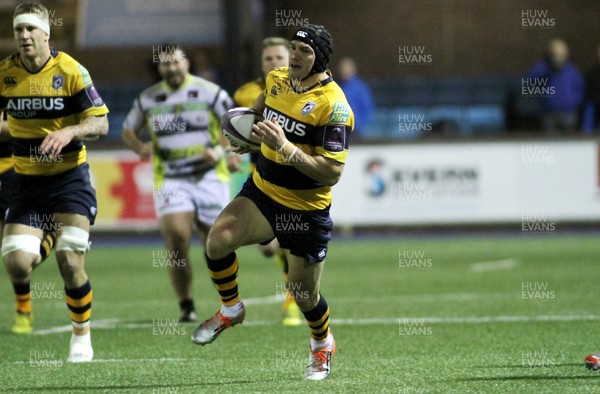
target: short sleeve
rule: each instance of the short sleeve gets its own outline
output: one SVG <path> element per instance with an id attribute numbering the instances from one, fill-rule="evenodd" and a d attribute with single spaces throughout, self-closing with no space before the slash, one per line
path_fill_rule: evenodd
<path id="1" fill-rule="evenodd" d="M 220 119 L 227 111 L 233 107 L 233 101 L 229 95 L 224 89 L 220 89 L 216 95 L 213 103 L 212 108 L 216 116 Z"/>
<path id="2" fill-rule="evenodd" d="M 316 134 L 315 147 L 317 154 L 337 161 L 341 163 L 345 163 L 349 146 L 349 139 L 354 126 L 354 115 L 348 103 L 344 100 L 340 100 L 334 102 L 330 107 L 329 111 L 325 112 L 322 120 L 326 123 L 319 127 Z"/>
<path id="3" fill-rule="evenodd" d="M 86 68 L 79 64 L 78 64 L 76 69 L 70 77 L 73 79 L 73 83 L 74 93 L 72 97 L 73 99 L 74 111 L 85 117 L 106 115 L 109 111 L 93 83 L 89 73 Z"/>
<path id="4" fill-rule="evenodd" d="M 350 126 L 343 124 L 327 124 L 318 128 L 315 144 L 316 153 L 321 156 L 335 160 L 341 163 L 345 163 L 349 145 L 349 137 L 352 130 Z"/>
<path id="5" fill-rule="evenodd" d="M 134 102 L 123 124 L 123 129 L 129 129 L 135 131 L 139 130 L 146 124 L 144 113 L 141 106 L 140 98 L 138 96 Z"/>

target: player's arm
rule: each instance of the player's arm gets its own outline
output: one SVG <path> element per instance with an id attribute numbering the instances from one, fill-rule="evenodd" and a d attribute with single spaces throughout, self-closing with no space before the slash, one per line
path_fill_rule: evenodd
<path id="1" fill-rule="evenodd" d="M 108 117 L 105 115 L 100 115 L 96 116 L 90 116 L 83 118 L 79 124 L 67 127 L 64 129 L 72 132 L 73 137 L 72 139 L 81 141 L 90 140 L 95 140 L 108 134 L 109 126 Z"/>
<path id="2" fill-rule="evenodd" d="M 297 147 L 293 147 L 297 150 L 294 160 L 289 160 L 293 163 L 294 167 L 304 174 L 326 185 L 332 186 L 336 184 L 340 179 L 345 165 L 333 159 L 317 155 L 313 156 L 305 153 Z M 293 155 L 293 150 L 288 148 L 289 155 Z"/>
<path id="3" fill-rule="evenodd" d="M 141 134 L 141 130 L 134 130 L 124 127 L 121 134 L 122 140 L 125 144 L 137 154 L 139 155 L 141 160 L 147 160 L 151 157 L 153 150 L 153 141 L 144 141 L 140 138 Z"/>
<path id="4" fill-rule="evenodd" d="M 260 94 L 255 101 L 251 108 L 255 111 L 260 114 L 262 114 L 266 106 L 265 101 L 266 103 L 266 97 L 263 91 Z"/>
<path id="5" fill-rule="evenodd" d="M 147 160 L 151 157 L 154 148 L 152 140 L 144 142 L 141 138 L 141 133 L 146 122 L 144 116 L 144 112 L 141 107 L 139 96 L 134 102 L 133 105 L 124 122 L 121 135 L 122 141 L 131 149 L 140 156 L 140 159 Z"/>
<path id="6" fill-rule="evenodd" d="M 207 147 L 205 151 L 205 156 L 209 157 L 214 163 L 218 162 L 220 159 L 225 158 L 229 172 L 239 171 L 242 158 L 238 155 L 231 154 L 235 151 L 229 141 L 224 135 L 220 134 L 219 140 L 219 144 L 213 147 Z"/>
<path id="7" fill-rule="evenodd" d="M 108 134 L 109 125 L 108 120 L 106 115 L 84 117 L 79 124 L 66 127 L 48 134 L 41 144 L 40 149 L 41 153 L 51 156 L 57 156 L 62 150 L 66 146 L 73 140 L 93 140 Z"/>
<path id="8" fill-rule="evenodd" d="M 41 153 L 51 156 L 57 156 L 62 150 L 66 146 L 72 141 L 94 140 L 99 138 L 108 134 L 109 126 L 107 115 L 108 111 L 102 99 L 91 81 L 89 74 L 83 66 L 79 65 L 77 71 L 69 72 L 65 75 L 65 89 L 72 93 L 70 106 L 74 113 L 78 114 L 79 122 L 61 129 L 53 131 L 46 136 L 40 145 L 40 149 Z"/>
<path id="9" fill-rule="evenodd" d="M 277 151 L 288 163 L 304 174 L 326 185 L 334 186 L 341 177 L 344 168 L 344 164 L 333 159 L 318 155 L 314 156 L 306 153 L 288 141 L 282 128 L 277 124 L 268 120 L 256 123 L 253 127 L 253 133 L 272 149 Z"/>

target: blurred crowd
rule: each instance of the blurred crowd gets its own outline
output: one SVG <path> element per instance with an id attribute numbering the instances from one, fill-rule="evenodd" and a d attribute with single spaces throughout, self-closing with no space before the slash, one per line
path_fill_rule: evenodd
<path id="1" fill-rule="evenodd" d="M 538 98 L 541 107 L 540 116 L 540 122 L 544 131 L 548 133 L 573 133 L 579 130 L 586 132 L 598 129 L 600 125 L 600 47 L 598 47 L 596 61 L 592 68 L 583 74 L 570 59 L 569 47 L 563 39 L 552 39 L 548 44 L 544 56 L 532 65 L 521 85 L 527 88 L 524 92 L 532 92 L 532 96 Z"/>

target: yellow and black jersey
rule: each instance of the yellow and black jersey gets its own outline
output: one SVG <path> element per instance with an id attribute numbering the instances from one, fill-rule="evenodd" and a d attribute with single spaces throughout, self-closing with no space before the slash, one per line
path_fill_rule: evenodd
<path id="1" fill-rule="evenodd" d="M 13 168 L 11 144 L 10 138 L 7 135 L 6 139 L 0 140 L 0 174 L 1 174 Z M 0 127 L 3 128 L 2 132 L 4 132 L 4 128 L 8 129 L 5 124 L 6 120 L 6 115 L 4 112 L 2 115 L 2 119 L 0 119 Z M 1 191 L 1 184 L 0 189 Z"/>
<path id="2" fill-rule="evenodd" d="M 331 75 L 326 79 L 309 88 L 299 92 L 295 91 L 290 82 L 287 66 L 274 70 L 268 74 L 265 88 L 266 106 L 263 114 L 264 118 L 279 124 L 285 132 L 288 140 L 305 153 L 313 156 L 319 155 L 345 164 L 347 154 L 349 135 L 354 126 L 354 116 L 344 94 Z M 298 210 L 324 210 L 331 204 L 331 187 L 323 184 L 303 174 L 288 161 L 278 152 L 269 148 L 266 144 L 262 144 L 256 170 L 253 175 L 253 179 L 258 188 L 276 202 L 290 208 Z"/>
<path id="3" fill-rule="evenodd" d="M 241 86 L 235 91 L 233 99 L 238 106 L 248 107 L 252 107 L 256 99 L 257 99 L 261 92 L 263 92 L 265 88 L 265 82 L 263 78 L 258 78 L 254 80 L 246 83 Z"/>
<path id="4" fill-rule="evenodd" d="M 12 152 L 11 148 L 11 144 L 10 140 L 6 141 L 0 141 L 0 174 L 1 174 L 13 168 Z"/>
<path id="5" fill-rule="evenodd" d="M 83 118 L 107 114 L 108 110 L 94 86 L 87 70 L 70 56 L 63 52 L 51 50 L 51 57 L 41 70 L 35 73 L 29 72 L 22 63 L 18 53 L 13 54 L 0 63 L 0 110 L 7 112 L 8 126 L 12 139 L 12 150 L 15 173 L 25 175 L 53 175 L 67 171 L 86 162 L 86 147 L 81 141 L 72 141 L 63 148 L 59 157 L 50 160 L 47 156 L 40 154 L 39 149 L 41 143 L 48 134 L 66 127 L 79 124 Z"/>

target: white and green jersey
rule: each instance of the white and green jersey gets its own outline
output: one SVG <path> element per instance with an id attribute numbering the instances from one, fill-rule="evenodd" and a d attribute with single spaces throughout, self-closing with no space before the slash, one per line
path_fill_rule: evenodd
<path id="1" fill-rule="evenodd" d="M 188 75 L 187 79 L 177 90 L 173 90 L 163 81 L 156 84 L 141 93 L 136 99 L 122 127 L 136 131 L 145 127 L 150 131 L 154 144 L 154 155 L 155 181 L 160 182 L 165 178 L 199 177 L 213 169 L 220 180 L 228 182 L 229 176 L 226 163 L 223 158 L 216 166 L 206 161 L 204 157 L 205 148 L 218 145 L 220 137 L 220 118 L 234 104 L 227 92 L 215 84 L 199 77 Z"/>

